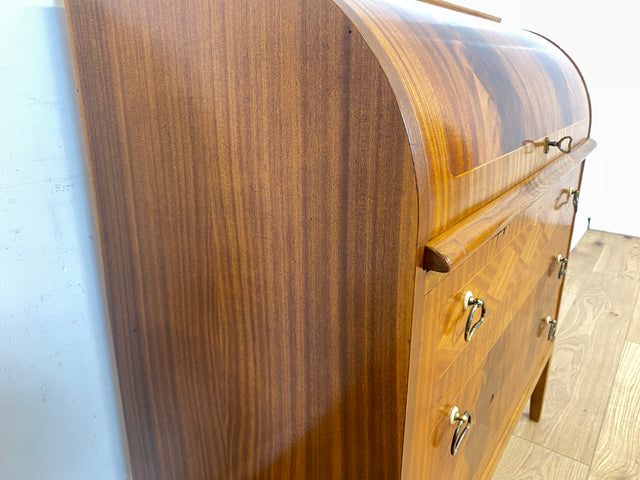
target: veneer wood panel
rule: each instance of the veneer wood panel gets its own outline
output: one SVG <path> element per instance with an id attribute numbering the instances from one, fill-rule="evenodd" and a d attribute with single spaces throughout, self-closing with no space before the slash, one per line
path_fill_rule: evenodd
<path id="1" fill-rule="evenodd" d="M 579 71 L 564 52 L 540 36 L 423 3 L 386 0 L 186 0 L 168 5 L 152 0 L 66 0 L 128 445 L 135 479 L 386 479 L 489 475 L 515 421 L 542 373 L 552 349 L 543 332 L 541 317 L 557 310 L 560 285 L 553 257 L 568 250 L 573 214 L 567 189 L 579 187 L 583 158 L 591 151 L 589 98 Z M 429 464 L 423 449 L 412 447 L 435 428 L 442 398 L 460 388 L 459 376 L 465 371 L 478 372 L 464 398 L 482 394 L 479 405 L 489 418 L 465 456 Z M 476 348 L 440 344 L 443 313 L 460 288 L 476 281 L 499 305 Z M 466 241 L 441 251 L 449 260 L 451 277 L 424 269 L 424 247 L 440 234 Z M 566 136 L 572 136 L 574 150 L 545 149 L 546 139 Z M 449 247 L 456 239 L 439 237 L 433 244 Z M 445 450 L 430 453 L 432 460 L 448 454 Z"/>
<path id="2" fill-rule="evenodd" d="M 569 178 L 568 173 L 578 165 L 596 146 L 595 141 L 588 140 L 569 155 L 542 170 L 535 176 L 513 188 L 497 199 L 489 203 L 445 232 L 430 240 L 425 251 L 424 266 L 427 270 L 446 272 L 453 270 L 468 253 L 477 249 L 495 235 L 505 230 L 507 226 L 513 227 L 530 207 L 543 196 L 554 195 L 555 203 L 552 208 L 556 211 L 565 205 L 571 207 L 570 188 L 576 188 L 580 181 L 578 173 Z M 566 177 L 562 180 L 567 184 L 563 187 L 555 184 L 559 177 Z"/>
<path id="3" fill-rule="evenodd" d="M 546 306 L 543 300 L 554 297 L 549 291 L 550 283 L 543 279 L 529 296 L 484 361 L 475 371 L 471 368 L 461 374 L 439 400 L 435 408 L 425 408 L 432 414 L 424 417 L 416 431 L 413 448 L 421 453 L 414 457 L 410 478 L 437 478 L 440 472 L 446 472 L 453 478 L 480 479 L 489 474 L 518 419 L 521 412 L 548 360 L 552 345 L 547 339 L 547 333 L 541 322 Z M 448 411 L 453 404 L 472 411 L 474 423 L 457 457 L 452 457 L 448 452 L 454 428 L 449 424 Z M 484 448 L 489 444 L 497 447 L 490 449 Z M 512 411 L 512 416 L 503 414 Z M 519 349 L 513 349 L 513 345 L 518 345 Z"/>
<path id="4" fill-rule="evenodd" d="M 106 282 L 106 287 L 133 472 L 135 479 L 288 478 L 397 478 L 400 474 L 414 281 L 418 213 L 414 168 L 402 118 L 388 80 L 365 42 L 334 2 L 253 2 L 188 0 L 167 5 L 156 2 L 116 0 L 68 0 L 67 5 Z"/>
<path id="5" fill-rule="evenodd" d="M 556 299 L 561 282 L 557 277 L 558 267 L 555 258 L 558 254 L 565 255 L 573 217 L 573 209 L 568 199 L 565 189 L 555 185 L 538 201 L 521 211 L 518 217 L 499 236 L 499 244 L 503 246 L 490 257 L 484 252 L 469 256 L 464 264 L 426 294 L 423 321 L 430 323 L 430 328 L 423 330 L 422 342 L 427 342 L 426 335 L 436 338 L 432 372 L 424 374 L 431 379 L 434 399 L 438 398 L 443 389 L 462 375 L 469 363 L 476 364 L 483 359 L 541 278 L 545 278 L 549 284 L 548 299 Z M 462 308 L 462 301 L 467 290 L 486 301 L 487 313 L 484 323 L 469 342 L 464 341 L 464 331 L 469 311 Z M 559 184 L 577 184 L 581 168 L 577 167 L 564 176 Z M 551 301 L 544 316 L 556 316 L 556 305 Z M 428 363 L 425 356 L 423 368 L 427 368 Z"/>
<path id="6" fill-rule="evenodd" d="M 452 10 L 470 15 L 475 16 L 496 22 L 501 22 L 501 18 L 485 13 L 481 12 L 449 2 L 441 0 L 418 0 L 420 1 Z"/>
<path id="7" fill-rule="evenodd" d="M 530 397 L 529 412 L 529 417 L 532 421 L 539 422 L 541 417 L 542 410 L 546 389 L 550 364 L 550 359 L 545 366 Z"/>
<path id="8" fill-rule="evenodd" d="M 576 146 L 588 138 L 590 126 L 590 109 L 588 95 L 580 74 L 566 54 L 537 35 L 514 30 L 482 20 L 467 17 L 463 20 L 460 15 L 417 2 L 398 2 L 374 0 L 336 0 L 361 32 L 378 58 L 398 98 L 419 173 L 418 184 L 421 211 L 427 212 L 426 236 L 432 239 L 510 188 L 563 155 L 559 151 L 544 155 L 544 137 L 553 133 L 560 136 L 572 135 Z M 455 29 L 451 24 L 466 21 L 471 28 Z M 434 48 L 433 38 L 438 38 L 439 48 Z"/>

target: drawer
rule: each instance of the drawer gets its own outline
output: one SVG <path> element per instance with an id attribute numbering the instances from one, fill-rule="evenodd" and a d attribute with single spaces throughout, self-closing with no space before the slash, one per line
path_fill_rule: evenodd
<path id="1" fill-rule="evenodd" d="M 559 181 L 556 186 L 487 244 L 484 250 L 475 253 L 457 269 L 425 295 L 423 322 L 422 336 L 432 335 L 432 358 L 425 359 L 433 381 L 431 398 L 438 399 L 442 393 L 466 371 L 479 365 L 533 290 L 538 280 L 543 277 L 551 283 L 559 286 L 563 282 L 558 277 L 560 266 L 557 261 L 557 255 L 567 256 L 574 213 L 574 208 L 567 189 L 578 185 L 580 169 L 575 168 Z M 485 319 L 468 342 L 465 339 L 465 331 L 472 308 L 463 308 L 464 294 L 472 291 L 473 297 L 482 298 L 486 309 Z M 477 308 L 470 325 L 476 324 L 481 315 L 481 308 Z"/>
<path id="2" fill-rule="evenodd" d="M 461 373 L 415 430 L 412 459 L 412 478 L 430 479 L 449 478 L 472 479 L 484 472 L 487 466 L 497 458 L 517 421 L 543 369 L 551 355 L 552 345 L 548 338 L 549 328 L 543 320 L 547 315 L 556 316 L 561 284 L 548 280 L 545 275 L 537 284 L 511 319 L 507 327 L 478 367 Z M 450 424 L 449 411 L 455 404 L 462 412 L 469 410 L 472 415 L 472 424 L 456 455 L 452 456 L 450 452 L 455 426 Z"/>

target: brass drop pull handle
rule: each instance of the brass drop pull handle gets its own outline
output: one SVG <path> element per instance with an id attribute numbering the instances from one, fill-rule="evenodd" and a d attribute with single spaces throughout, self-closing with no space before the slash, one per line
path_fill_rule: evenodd
<path id="1" fill-rule="evenodd" d="M 558 273 L 558 279 L 561 279 L 566 273 L 568 261 L 568 258 L 564 257 L 560 254 L 556 257 L 556 262 L 560 264 L 559 272 Z"/>
<path id="2" fill-rule="evenodd" d="M 549 153 L 550 147 L 554 146 L 558 148 L 561 152 L 566 153 L 571 153 L 572 141 L 573 140 L 571 136 L 565 136 L 556 141 L 552 141 L 547 137 L 545 137 L 545 141 L 544 152 L 545 154 Z"/>
<path id="3" fill-rule="evenodd" d="M 577 212 L 579 200 L 580 192 L 580 190 L 575 190 L 575 189 L 571 187 L 568 191 L 568 195 L 573 198 L 572 202 L 573 200 L 574 211 Z"/>
<path id="4" fill-rule="evenodd" d="M 470 341 L 478 327 L 484 322 L 486 313 L 486 304 L 482 298 L 474 298 L 471 291 L 466 291 L 463 303 L 463 307 L 466 311 L 471 305 L 471 309 L 468 316 L 465 329 L 465 341 Z M 481 308 L 481 318 L 473 325 L 473 319 L 476 312 L 479 307 Z"/>
<path id="5" fill-rule="evenodd" d="M 471 412 L 467 411 L 461 416 L 457 406 L 453 406 L 449 412 L 449 420 L 451 425 L 458 423 L 453 436 L 450 452 L 452 456 L 456 455 L 464 438 L 467 434 L 471 426 L 472 419 Z"/>
<path id="6" fill-rule="evenodd" d="M 550 326 L 548 336 L 548 340 L 550 341 L 554 341 L 557 327 L 557 320 L 551 318 L 551 316 L 547 316 L 544 320 L 545 324 Z"/>

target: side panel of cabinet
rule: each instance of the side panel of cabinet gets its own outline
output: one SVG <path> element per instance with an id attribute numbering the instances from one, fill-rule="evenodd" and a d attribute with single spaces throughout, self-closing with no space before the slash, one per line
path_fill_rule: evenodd
<path id="1" fill-rule="evenodd" d="M 237 1 L 67 0 L 67 6 L 120 385 L 133 474 L 136 480 L 394 478 L 400 475 L 417 239 L 417 189 L 410 147 L 396 100 L 384 73 L 357 30 L 331 1 Z"/>

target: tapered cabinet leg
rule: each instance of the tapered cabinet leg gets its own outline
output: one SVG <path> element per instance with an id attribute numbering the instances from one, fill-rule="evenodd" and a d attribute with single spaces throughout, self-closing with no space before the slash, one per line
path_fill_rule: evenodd
<path id="1" fill-rule="evenodd" d="M 535 422 L 539 422 L 541 416 L 549 369 L 549 367 L 551 360 L 549 359 L 534 389 L 530 399 L 530 409 L 529 418 Z"/>

